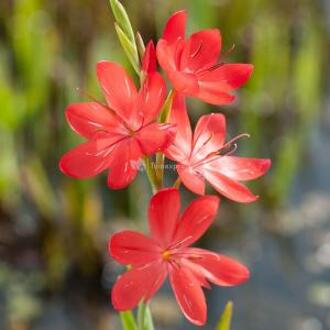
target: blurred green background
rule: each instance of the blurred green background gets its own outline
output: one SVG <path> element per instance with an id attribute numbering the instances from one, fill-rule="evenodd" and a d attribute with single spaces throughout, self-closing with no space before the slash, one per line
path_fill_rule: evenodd
<path id="1" fill-rule="evenodd" d="M 69 128 L 64 119 L 64 109 L 69 103 L 84 100 L 76 88 L 96 96 L 101 95 L 95 77 L 95 62 L 104 59 L 116 60 L 131 69 L 120 48 L 114 31 L 112 14 L 107 0 L 0 0 L 0 330 L 120 329 L 118 320 L 109 303 L 109 291 L 116 277 L 123 269 L 107 257 L 107 238 L 113 231 L 128 227 L 145 230 L 145 208 L 151 192 L 143 172 L 128 190 L 111 191 L 106 188 L 105 176 L 86 181 L 76 181 L 61 174 L 56 166 L 62 154 L 81 141 Z M 137 0 L 124 2 L 135 28 L 141 32 L 145 40 L 158 37 L 167 18 L 174 10 L 186 8 L 189 12 L 189 31 L 217 27 L 222 30 L 224 51 L 235 43 L 236 49 L 227 60 L 254 63 L 255 71 L 249 83 L 239 91 L 237 103 L 219 109 L 191 100 L 190 105 L 194 120 L 207 111 L 222 111 L 227 115 L 231 136 L 248 131 L 252 137 L 240 143 L 239 155 L 273 158 L 273 167 L 267 176 L 249 186 L 263 198 L 256 204 L 241 206 L 224 200 L 218 219 L 201 244 L 207 247 L 235 256 L 248 264 L 252 272 L 251 282 L 242 287 L 230 289 L 216 288 L 208 293 L 209 323 L 203 329 L 213 329 L 226 301 L 233 298 L 235 305 L 233 330 L 330 330 L 330 114 L 329 80 L 330 0 L 197 0 L 185 1 Z M 152 303 L 157 329 L 194 329 L 181 316 L 168 288 L 164 288 Z M 187 201 L 194 196 L 182 190 Z"/>

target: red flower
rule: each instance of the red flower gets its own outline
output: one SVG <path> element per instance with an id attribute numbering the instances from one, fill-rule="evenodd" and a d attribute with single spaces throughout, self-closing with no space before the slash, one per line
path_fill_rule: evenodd
<path id="1" fill-rule="evenodd" d="M 235 97 L 230 93 L 248 81 L 252 73 L 253 66 L 249 64 L 229 64 L 217 63 L 221 50 L 221 36 L 219 31 L 215 29 L 205 30 L 192 34 L 189 39 L 185 40 L 185 31 L 187 15 L 186 11 L 180 11 L 173 14 L 168 21 L 164 30 L 162 39 L 157 43 L 157 55 L 160 65 L 166 72 L 176 91 L 196 97 L 206 102 L 217 105 L 231 103 Z"/>
<path id="2" fill-rule="evenodd" d="M 204 234 L 215 218 L 219 204 L 219 199 L 215 196 L 203 196 L 192 202 L 180 217 L 180 195 L 178 190 L 174 188 L 169 188 L 161 191 L 152 197 L 149 207 L 149 226 L 151 233 L 150 238 L 140 233 L 132 231 L 125 231 L 114 234 L 109 241 L 109 254 L 120 263 L 126 265 L 131 265 L 132 269 L 120 276 L 112 289 L 112 304 L 116 310 L 129 310 L 134 308 L 142 301 L 148 301 L 160 288 L 169 273 L 169 279 L 177 301 L 184 315 L 193 323 L 197 325 L 205 324 L 207 316 L 207 307 L 202 287 L 210 288 L 209 282 L 222 286 L 231 286 L 241 284 L 249 278 L 249 272 L 247 268 L 236 261 L 224 256 L 202 249 L 189 247 Z"/>
<path id="3" fill-rule="evenodd" d="M 109 187 L 116 189 L 125 187 L 135 179 L 138 169 L 138 161 L 145 155 L 151 155 L 167 147 L 174 137 L 174 130 L 171 124 L 160 124 L 155 121 L 164 101 L 166 90 L 165 84 L 161 76 L 155 72 L 149 74 L 139 92 L 137 92 L 135 85 L 122 67 L 114 63 L 103 61 L 97 64 L 97 75 L 107 102 L 107 106 L 96 102 L 79 103 L 70 105 L 66 111 L 66 118 L 72 129 L 89 140 L 73 149 L 64 155 L 60 161 L 60 169 L 64 174 L 77 178 L 89 178 L 109 169 L 108 182 Z"/>
<path id="4" fill-rule="evenodd" d="M 177 162 L 177 170 L 181 180 L 186 187 L 197 194 L 204 195 L 205 191 L 205 179 L 221 194 L 232 200 L 238 202 L 247 203 L 255 201 L 258 198 L 246 187 L 239 181 L 247 181 L 255 179 L 265 174 L 270 167 L 271 163 L 270 159 L 261 159 L 232 156 L 233 151 L 232 147 L 237 138 L 225 143 L 226 127 L 226 123 L 224 115 L 220 114 L 215 114 L 205 115 L 200 118 L 196 126 L 194 134 L 192 133 L 183 97 L 177 96 L 174 101 L 171 113 L 170 123 L 176 124 L 177 132 L 174 142 L 165 152 L 167 157 Z"/>

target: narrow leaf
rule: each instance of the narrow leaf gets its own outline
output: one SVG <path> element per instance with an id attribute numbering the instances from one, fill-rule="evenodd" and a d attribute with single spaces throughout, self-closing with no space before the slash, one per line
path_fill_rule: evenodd
<path id="1" fill-rule="evenodd" d="M 168 122 L 170 116 L 170 112 L 172 107 L 173 101 L 175 94 L 176 93 L 172 90 L 171 90 L 168 95 L 161 110 L 160 117 L 160 121 L 161 123 L 165 123 Z"/>
<path id="2" fill-rule="evenodd" d="M 141 62 L 142 62 L 143 56 L 144 58 L 145 50 L 145 45 L 142 37 L 140 33 L 138 32 L 137 31 L 136 37 L 136 41 L 139 54 Z"/>
<path id="3" fill-rule="evenodd" d="M 231 322 L 233 310 L 233 304 L 232 302 L 228 302 L 222 315 L 216 328 L 216 330 L 230 330 L 231 326 Z"/>
<path id="4" fill-rule="evenodd" d="M 124 33 L 130 41 L 134 44 L 135 44 L 135 39 L 133 29 L 127 13 L 123 5 L 117 0 L 110 0 L 110 4 L 116 21 L 123 31 Z"/>
<path id="5" fill-rule="evenodd" d="M 115 27 L 120 43 L 126 54 L 131 64 L 138 75 L 140 74 L 139 65 L 139 59 L 135 45 L 129 40 L 123 31 L 117 23 L 115 23 Z"/>
<path id="6" fill-rule="evenodd" d="M 122 321 L 123 330 L 138 330 L 133 314 L 131 311 L 120 312 L 121 323 Z"/>

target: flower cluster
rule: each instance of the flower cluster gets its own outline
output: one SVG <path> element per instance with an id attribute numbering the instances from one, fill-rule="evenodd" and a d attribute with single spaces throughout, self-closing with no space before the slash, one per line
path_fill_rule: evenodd
<path id="1" fill-rule="evenodd" d="M 97 75 L 106 103 L 96 101 L 69 105 L 66 111 L 66 118 L 72 129 L 87 140 L 64 155 L 60 161 L 60 169 L 64 174 L 80 179 L 92 177 L 104 171 L 108 171 L 108 186 L 112 189 L 126 188 L 137 176 L 139 166 L 130 166 L 155 155 L 164 155 L 175 163 L 179 181 L 188 189 L 200 196 L 189 205 L 184 212 L 180 214 L 180 194 L 177 188 L 159 189 L 151 199 L 148 212 L 150 237 L 134 231 L 123 231 L 112 235 L 109 241 L 109 254 L 121 264 L 129 266 L 129 270 L 121 275 L 112 289 L 112 303 L 115 309 L 122 311 L 133 309 L 141 302 L 148 302 L 162 285 L 168 275 L 174 294 L 183 313 L 195 325 L 204 325 L 207 317 L 206 303 L 202 288 L 209 288 L 211 283 L 222 286 L 239 285 L 249 278 L 249 271 L 245 266 L 228 257 L 190 246 L 200 238 L 213 222 L 219 207 L 220 197 L 204 195 L 207 181 L 220 194 L 236 202 L 249 203 L 258 199 L 242 182 L 255 179 L 266 173 L 270 166 L 270 160 L 234 156 L 236 141 L 244 135 L 240 135 L 226 142 L 226 121 L 223 114 L 215 113 L 203 115 L 192 132 L 185 101 L 186 97 L 194 97 L 213 105 L 230 104 L 234 99 L 233 91 L 243 85 L 250 77 L 254 67 L 249 64 L 226 64 L 219 60 L 221 49 L 221 33 L 217 30 L 204 30 L 185 37 L 187 14 L 184 10 L 173 14 L 168 21 L 156 48 L 151 40 L 147 46 L 140 62 L 141 87 L 138 91 L 133 81 L 124 68 L 113 62 L 104 61 L 97 63 Z M 167 89 L 164 79 L 157 70 L 157 60 L 173 87 L 166 99 Z M 156 167 L 150 170 L 156 172 Z"/>

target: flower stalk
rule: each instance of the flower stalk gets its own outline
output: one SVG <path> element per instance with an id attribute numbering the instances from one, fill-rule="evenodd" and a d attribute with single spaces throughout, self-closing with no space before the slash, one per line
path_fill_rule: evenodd
<path id="1" fill-rule="evenodd" d="M 215 29 L 196 32 L 190 39 L 185 40 L 186 11 L 177 12 L 168 20 L 162 37 L 155 46 L 152 40 L 146 46 L 140 34 L 135 35 L 125 8 L 118 0 L 109 0 L 115 19 L 115 29 L 124 52 L 140 80 L 139 90 L 126 69 L 114 62 L 102 61 L 97 64 L 97 76 L 107 104 L 96 101 L 72 104 L 66 109 L 66 117 L 71 127 L 87 141 L 66 153 L 61 159 L 59 166 L 63 173 L 76 178 L 88 178 L 108 170 L 108 187 L 112 189 L 126 188 L 136 177 L 142 160 L 153 192 L 148 211 L 150 236 L 132 231 L 123 231 L 112 235 L 109 241 L 109 254 L 121 264 L 130 267 L 117 280 L 112 289 L 112 304 L 120 313 L 123 330 L 155 330 L 148 303 L 168 277 L 180 308 L 189 321 L 202 327 L 207 321 L 207 309 L 203 289 L 211 284 L 226 286 L 238 285 L 249 279 L 249 269 L 237 261 L 217 253 L 191 246 L 201 237 L 214 221 L 219 207 L 220 199 L 216 196 L 205 195 L 206 183 L 210 183 L 219 193 L 236 202 L 249 203 L 259 198 L 240 182 L 253 180 L 265 174 L 270 166 L 270 159 L 249 158 L 233 156 L 239 136 L 225 143 L 226 119 L 224 115 L 217 113 L 202 116 L 192 131 L 185 100 L 188 95 L 210 104 L 221 105 L 230 103 L 235 99 L 231 93 L 245 83 L 252 73 L 253 66 L 249 64 L 217 64 L 221 48 L 221 33 Z M 178 177 L 172 188 L 164 188 L 165 153 L 170 160 L 176 162 Z M 181 215 L 181 201 L 179 188 L 182 183 L 188 189 L 200 196 L 193 201 Z M 232 308 L 229 303 L 217 330 L 229 330 Z M 157 58 L 173 87 L 166 97 L 167 86 L 162 76 L 157 70 Z M 132 312 L 137 306 L 137 313 Z"/>

